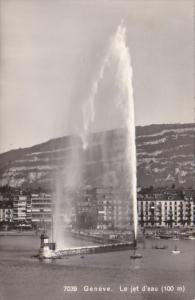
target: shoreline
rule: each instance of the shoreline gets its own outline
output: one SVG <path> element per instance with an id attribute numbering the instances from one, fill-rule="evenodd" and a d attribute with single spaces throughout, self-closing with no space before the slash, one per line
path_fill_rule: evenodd
<path id="1" fill-rule="evenodd" d="M 35 236 L 37 235 L 35 231 L 0 231 L 0 236 Z"/>

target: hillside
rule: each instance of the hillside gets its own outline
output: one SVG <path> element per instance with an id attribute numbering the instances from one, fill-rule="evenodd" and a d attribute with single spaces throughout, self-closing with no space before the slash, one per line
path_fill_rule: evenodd
<path id="1" fill-rule="evenodd" d="M 40 186 L 44 187 L 53 186 L 55 179 L 60 177 L 61 181 L 65 181 L 65 185 L 73 186 L 77 184 L 106 185 L 113 185 L 117 187 L 124 187 L 127 183 L 127 177 L 126 175 L 128 166 L 125 154 L 126 132 L 124 129 L 118 129 L 105 132 L 95 133 L 90 136 L 89 141 L 89 146 L 87 150 L 82 149 L 80 138 L 73 136 L 68 136 L 51 140 L 47 142 L 28 148 L 13 150 L 0 155 L 0 185 L 21 186 Z M 137 126 L 136 131 L 137 161 L 137 169 L 138 185 L 143 186 L 147 186 L 151 185 L 158 186 L 173 185 L 171 184 L 182 185 L 187 187 L 192 186 L 194 151 L 195 124 L 169 124 L 163 125 Z"/>

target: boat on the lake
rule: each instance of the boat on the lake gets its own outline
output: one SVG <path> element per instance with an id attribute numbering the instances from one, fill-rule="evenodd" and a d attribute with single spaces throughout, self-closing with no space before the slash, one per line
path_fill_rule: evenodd
<path id="1" fill-rule="evenodd" d="M 132 255 L 130 255 L 131 260 L 132 259 L 141 259 L 142 257 L 143 256 L 139 253 L 136 253 L 135 249 L 134 252 Z"/>
<path id="2" fill-rule="evenodd" d="M 159 250 L 157 249 L 162 250 L 166 249 L 169 247 L 166 245 L 156 245 L 151 247 L 153 248 L 151 249 L 156 249 Z"/>
<path id="3" fill-rule="evenodd" d="M 188 236 L 184 239 L 189 240 L 195 240 L 195 236 L 190 235 L 192 236 Z"/>
<path id="4" fill-rule="evenodd" d="M 181 252 L 178 248 L 176 244 L 174 250 L 172 250 L 172 253 L 175 254 L 180 254 Z"/>
<path id="5" fill-rule="evenodd" d="M 158 236 L 162 239 L 171 239 L 172 237 L 172 235 L 170 234 L 161 234 Z"/>

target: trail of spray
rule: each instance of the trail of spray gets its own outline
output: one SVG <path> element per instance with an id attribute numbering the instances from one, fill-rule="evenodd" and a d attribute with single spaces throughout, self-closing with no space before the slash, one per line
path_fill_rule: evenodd
<path id="1" fill-rule="evenodd" d="M 86 150 L 88 146 L 88 137 L 90 130 L 91 124 L 93 124 L 95 117 L 95 102 L 96 96 L 98 92 L 99 85 L 101 81 L 103 78 L 106 66 L 108 62 L 108 54 L 103 61 L 101 65 L 101 67 L 98 73 L 98 75 L 96 79 L 93 83 L 91 91 L 89 96 L 87 100 L 84 104 L 82 109 L 83 117 L 83 131 L 81 135 L 83 149 Z"/>
<path id="2" fill-rule="evenodd" d="M 136 163 L 136 155 L 135 132 L 134 102 L 133 95 L 132 77 L 133 73 L 131 63 L 130 53 L 126 41 L 126 29 L 122 21 L 112 39 L 111 39 L 109 47 L 102 64 L 97 77 L 92 86 L 91 92 L 86 102 L 83 107 L 83 131 L 81 136 L 84 150 L 88 147 L 88 134 L 95 117 L 95 101 L 98 91 L 99 85 L 104 76 L 105 70 L 108 64 L 116 69 L 116 80 L 118 87 L 118 91 L 114 100 L 116 105 L 122 114 L 128 134 L 126 154 L 128 163 L 129 181 L 129 188 L 130 198 L 133 208 L 133 221 L 135 238 L 137 238 L 137 228 L 138 224 L 137 207 L 137 186 Z"/>
<path id="3" fill-rule="evenodd" d="M 54 195 L 55 199 L 53 215 L 53 228 L 54 240 L 56 244 L 56 248 L 58 250 L 67 248 L 69 246 L 67 237 L 65 233 L 65 225 L 69 224 L 71 220 L 70 216 L 72 211 L 71 207 L 73 199 L 69 192 L 70 191 L 75 191 L 82 185 L 81 180 L 82 173 L 81 168 L 81 163 L 82 159 L 80 156 L 78 142 L 73 136 L 69 141 L 69 145 L 71 149 L 70 152 L 66 153 L 67 157 L 64 166 L 56 173 L 55 184 L 55 193 Z"/>

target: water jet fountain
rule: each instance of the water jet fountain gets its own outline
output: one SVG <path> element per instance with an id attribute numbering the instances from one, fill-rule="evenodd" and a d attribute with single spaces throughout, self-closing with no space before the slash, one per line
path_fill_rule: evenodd
<path id="1" fill-rule="evenodd" d="M 116 105 L 122 114 L 125 125 L 127 129 L 127 140 L 126 155 L 129 166 L 128 168 L 129 188 L 129 196 L 132 202 L 133 210 L 134 253 L 130 258 L 141 258 L 141 255 L 135 253 L 137 246 L 138 219 L 137 208 L 137 186 L 136 163 L 136 153 L 135 130 L 134 103 L 133 93 L 132 76 L 133 74 L 131 62 L 130 53 L 126 43 L 126 29 L 123 22 L 121 22 L 117 29 L 115 36 L 111 39 L 110 46 L 108 50 L 104 59 L 97 78 L 94 83 L 92 89 L 91 93 L 84 111 L 84 117 L 85 131 L 83 142 L 85 149 L 87 146 L 87 136 L 90 125 L 90 122 L 93 122 L 95 117 L 94 107 L 94 103 L 98 90 L 99 85 L 101 80 L 103 79 L 106 68 L 108 65 L 113 63 L 115 65 L 116 79 L 118 87 L 118 92 L 115 96 Z M 91 114 L 90 113 L 86 119 L 87 114 L 91 109 Z M 91 115 L 91 119 L 89 116 Z"/>
<path id="2" fill-rule="evenodd" d="M 83 125 L 78 134 L 82 141 L 83 152 L 85 152 L 89 145 L 89 134 L 96 117 L 95 106 L 95 102 L 101 80 L 102 80 L 108 67 L 113 65 L 115 69 L 115 73 L 117 89 L 114 100 L 114 104 L 118 111 L 122 116 L 127 133 L 126 159 L 128 163 L 128 184 L 129 198 L 132 204 L 133 220 L 134 244 L 134 250 L 136 250 L 137 242 L 138 221 L 137 208 L 137 189 L 136 162 L 135 126 L 134 107 L 132 77 L 133 73 L 131 64 L 130 53 L 126 41 L 126 29 L 122 21 L 110 42 L 108 49 L 104 58 L 97 77 L 92 86 L 90 94 L 82 108 L 83 118 Z M 80 164 L 78 151 L 78 147 L 72 155 L 73 163 L 69 165 L 73 168 L 77 168 L 77 177 L 81 176 Z M 57 201 L 56 206 L 57 215 L 55 215 L 55 221 L 54 227 L 59 225 L 58 224 L 59 201 Z M 134 258 L 140 258 L 142 255 L 134 253 L 131 257 Z M 75 180 L 72 186 L 74 187 L 79 183 Z M 54 228 L 54 233 L 56 233 L 58 229 Z M 75 163 L 75 157 L 77 160 L 77 166 Z M 60 245 L 61 250 L 64 245 Z M 61 238 L 57 237 L 59 241 Z M 58 244 L 57 242 L 58 250 L 59 248 Z"/>

